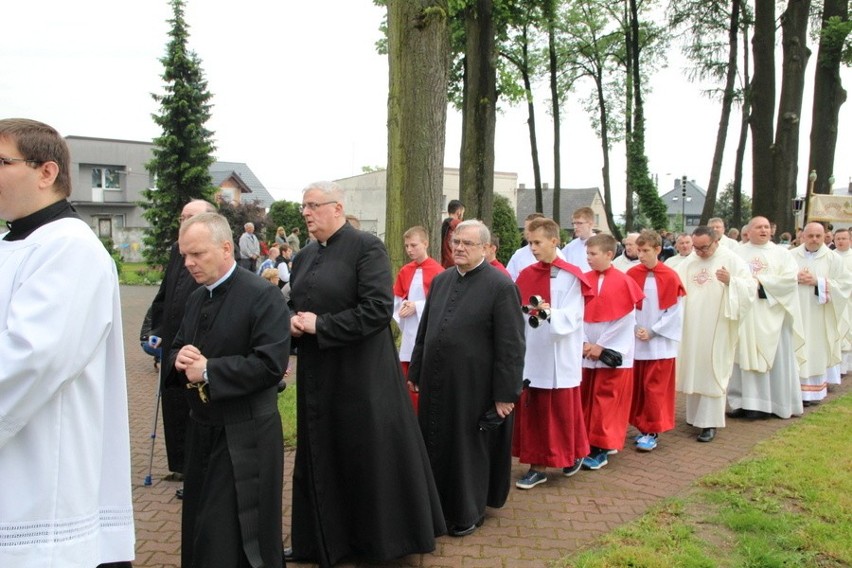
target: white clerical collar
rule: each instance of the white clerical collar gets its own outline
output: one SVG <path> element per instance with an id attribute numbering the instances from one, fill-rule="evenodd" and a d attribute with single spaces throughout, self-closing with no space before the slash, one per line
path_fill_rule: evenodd
<path id="1" fill-rule="evenodd" d="M 231 267 L 224 276 L 211 285 L 205 285 L 205 287 L 212 295 L 212 291 L 223 282 L 229 278 L 235 269 L 236 269 L 237 265 L 234 260 Z"/>
<path id="2" fill-rule="evenodd" d="M 485 262 L 485 258 L 483 257 L 481 261 L 474 267 L 464 272 L 461 271 L 457 265 L 456 268 L 460 276 L 465 276 L 467 272 L 468 273 L 474 270 L 478 267 L 484 262 Z"/>

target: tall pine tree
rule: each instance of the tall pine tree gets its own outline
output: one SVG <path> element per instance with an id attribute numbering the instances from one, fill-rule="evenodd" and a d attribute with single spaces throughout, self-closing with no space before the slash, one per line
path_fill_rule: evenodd
<path id="1" fill-rule="evenodd" d="M 144 239 L 146 261 L 152 265 L 162 265 L 167 262 L 171 244 L 177 239 L 181 209 L 189 200 L 197 198 L 211 200 L 214 194 L 209 168 L 214 161 L 212 154 L 214 150 L 213 133 L 204 126 L 211 115 L 211 98 L 198 56 L 187 48 L 188 28 L 184 18 L 184 0 L 170 0 L 173 12 L 166 55 L 161 60 L 164 67 L 165 95 L 151 94 L 161 106 L 159 114 L 152 114 L 153 119 L 162 128 L 162 134 L 154 140 L 154 158 L 146 164 L 147 169 L 156 176 L 156 188 L 144 191 L 144 216 L 149 223 Z"/>

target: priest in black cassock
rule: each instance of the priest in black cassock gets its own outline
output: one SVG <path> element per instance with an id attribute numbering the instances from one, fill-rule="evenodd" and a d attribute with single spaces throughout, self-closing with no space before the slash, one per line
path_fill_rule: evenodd
<path id="1" fill-rule="evenodd" d="M 471 220 L 458 225 L 452 239 L 454 266 L 433 278 L 414 348 L 408 379 L 420 393 L 419 421 L 440 495 L 445 518 L 452 536 L 466 536 L 483 523 L 486 506 L 502 507 L 510 489 L 511 463 L 512 411 L 521 391 L 525 341 L 520 298 L 514 283 L 485 260 L 484 245 L 490 242 L 490 231 L 481 221 Z M 479 424 L 488 412 L 493 428 Z M 501 417 L 503 424 L 493 425 Z"/>
<path id="2" fill-rule="evenodd" d="M 162 408 L 164 437 L 169 471 L 182 475 L 184 463 L 185 435 L 189 411 L 184 380 L 171 365 L 162 364 L 171 360 L 170 347 L 182 321 L 188 296 L 200 286 L 186 268 L 176 241 L 171 249 L 169 258 L 158 293 L 153 300 L 149 311 L 151 318 L 149 334 L 160 338 L 160 342 L 153 346 L 162 348 L 160 394 Z M 181 210 L 180 222 L 204 212 L 215 212 L 215 207 L 205 200 L 195 199 L 187 203 Z"/>
<path id="3" fill-rule="evenodd" d="M 178 242 L 187 268 L 197 283 L 204 285 L 190 295 L 180 329 L 172 345 L 172 364 L 187 378 L 191 411 L 186 443 L 185 480 L 182 525 L 182 567 L 187 568 L 280 567 L 282 559 L 281 528 L 283 465 L 283 435 L 277 404 L 277 387 L 289 358 L 289 313 L 279 289 L 267 281 L 237 265 L 233 257 L 233 238 L 226 218 L 213 213 L 201 213 L 183 223 Z"/>
<path id="4" fill-rule="evenodd" d="M 389 324 L 393 313 L 392 277 L 389 259 L 383 244 L 373 235 L 356 229 L 346 222 L 343 189 L 331 182 L 316 182 L 305 188 L 300 209 L 313 240 L 296 254 L 291 274 L 291 332 L 298 346 L 297 441 L 293 487 L 292 524 L 292 558 L 331 566 L 347 557 L 383 561 L 414 553 L 432 552 L 435 547 L 435 537 L 446 532 L 439 500 L 415 416 L 405 385 Z"/>

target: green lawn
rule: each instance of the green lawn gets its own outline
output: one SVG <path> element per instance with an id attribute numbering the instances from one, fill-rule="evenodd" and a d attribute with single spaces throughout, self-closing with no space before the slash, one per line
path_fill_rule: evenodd
<path id="1" fill-rule="evenodd" d="M 151 268 L 146 263 L 130 263 L 126 262 L 121 264 L 121 272 L 119 276 L 121 284 L 132 285 L 158 285 L 162 279 L 162 272 Z"/>
<path id="2" fill-rule="evenodd" d="M 605 568 L 614 567 L 651 568 L 664 567 L 827 568 L 852 566 L 852 409 L 852 395 L 847 395 L 827 404 L 758 446 L 749 457 L 725 470 L 701 479 L 687 496 L 667 500 L 637 520 L 603 537 L 587 550 L 562 559 L 555 566 L 567 568 Z"/>
<path id="3" fill-rule="evenodd" d="M 287 379 L 288 387 L 278 396 L 278 406 L 282 421 L 285 447 L 293 449 L 296 444 L 296 390 L 297 386 L 289 376 Z"/>

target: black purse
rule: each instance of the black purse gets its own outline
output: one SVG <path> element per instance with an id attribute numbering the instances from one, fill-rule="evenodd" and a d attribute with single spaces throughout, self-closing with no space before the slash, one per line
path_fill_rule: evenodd
<path id="1" fill-rule="evenodd" d="M 608 366 L 613 368 L 618 367 L 623 363 L 622 355 L 620 353 L 612 349 L 604 348 L 599 356 L 599 360 Z"/>
<path id="2" fill-rule="evenodd" d="M 505 418 L 500 416 L 497 412 L 495 407 L 491 406 L 480 418 L 478 423 L 480 431 L 490 431 L 496 429 L 505 422 Z"/>

